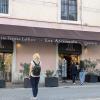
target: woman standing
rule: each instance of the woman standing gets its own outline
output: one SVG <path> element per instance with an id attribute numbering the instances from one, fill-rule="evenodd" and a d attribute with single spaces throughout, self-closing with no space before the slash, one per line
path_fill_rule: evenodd
<path id="1" fill-rule="evenodd" d="M 33 60 L 31 61 L 29 74 L 30 76 L 30 81 L 32 86 L 32 90 L 33 96 L 31 99 L 33 100 L 37 100 L 38 89 L 38 85 L 40 77 L 40 73 L 41 69 L 40 64 L 40 55 L 38 53 L 34 53 L 36 54 L 33 54 Z"/>
<path id="2" fill-rule="evenodd" d="M 80 84 L 83 85 L 85 80 L 85 65 L 83 61 L 80 61 L 80 67 L 79 74 Z"/>
<path id="3" fill-rule="evenodd" d="M 85 80 L 85 69 L 86 68 L 82 67 L 81 66 L 79 74 L 80 84 L 83 85 Z"/>

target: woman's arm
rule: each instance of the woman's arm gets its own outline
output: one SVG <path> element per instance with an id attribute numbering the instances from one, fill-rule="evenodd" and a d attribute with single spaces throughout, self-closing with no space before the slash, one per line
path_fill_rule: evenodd
<path id="1" fill-rule="evenodd" d="M 30 77 L 32 70 L 32 66 L 33 68 L 32 64 L 30 64 L 29 71 L 29 75 Z"/>

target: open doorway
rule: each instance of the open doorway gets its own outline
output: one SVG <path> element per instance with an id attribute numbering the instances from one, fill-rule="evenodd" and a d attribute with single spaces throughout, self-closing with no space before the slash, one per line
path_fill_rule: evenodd
<path id="1" fill-rule="evenodd" d="M 67 62 L 67 78 L 68 80 L 71 79 L 72 75 L 71 77 L 71 62 L 73 62 L 73 61 L 77 64 L 79 64 L 80 60 L 80 56 L 78 55 L 66 55 L 64 56 Z"/>
<path id="2" fill-rule="evenodd" d="M 79 64 L 80 60 L 80 56 L 79 55 L 61 55 L 63 54 L 59 55 L 59 59 L 60 58 L 63 56 L 63 57 L 66 61 L 67 62 L 66 66 L 67 70 L 66 73 L 67 71 L 67 75 L 66 79 L 70 80 L 72 76 L 71 75 L 71 62 L 73 62 L 73 61 L 78 64 Z M 60 68 L 61 68 L 61 67 L 60 66 Z"/>
<path id="3" fill-rule="evenodd" d="M 82 48 L 80 44 L 70 43 L 60 43 L 58 46 L 58 48 L 59 58 L 63 58 L 61 57 L 65 58 L 66 62 L 67 60 L 67 66 L 66 64 L 67 69 L 66 73 L 67 71 L 67 79 L 70 80 L 72 76 L 71 75 L 71 62 L 73 62 L 73 61 L 78 64 L 79 64 L 80 60 L 80 56 L 82 52 Z M 61 68 L 61 67 L 60 66 L 60 68 Z"/>

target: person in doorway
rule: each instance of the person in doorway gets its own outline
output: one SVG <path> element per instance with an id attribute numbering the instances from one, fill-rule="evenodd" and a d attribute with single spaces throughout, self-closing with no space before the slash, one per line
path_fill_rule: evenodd
<path id="1" fill-rule="evenodd" d="M 59 59 L 58 66 L 59 64 L 58 71 L 58 76 L 61 81 L 62 77 L 62 60 L 60 56 Z"/>
<path id="2" fill-rule="evenodd" d="M 62 66 L 62 81 L 65 82 L 66 82 L 67 76 L 67 60 L 64 58 L 63 57 L 61 62 Z"/>
<path id="3" fill-rule="evenodd" d="M 38 53 L 34 53 L 36 54 L 33 54 L 33 60 L 31 61 L 29 74 L 30 76 L 30 80 L 32 88 L 33 97 L 30 99 L 34 100 L 37 100 L 38 89 L 38 85 L 40 77 L 41 66 L 39 65 L 41 65 L 40 62 L 40 55 Z"/>
<path id="4" fill-rule="evenodd" d="M 84 67 L 80 67 L 79 74 L 80 84 L 83 85 L 85 80 L 85 68 Z"/>
<path id="5" fill-rule="evenodd" d="M 71 67 L 72 80 L 73 84 L 75 84 L 75 82 L 77 75 L 77 67 L 74 62 L 72 62 Z"/>
<path id="6" fill-rule="evenodd" d="M 78 81 L 79 77 L 79 69 L 80 71 L 78 62 L 76 62 L 77 69 L 77 73 L 76 78 Z"/>

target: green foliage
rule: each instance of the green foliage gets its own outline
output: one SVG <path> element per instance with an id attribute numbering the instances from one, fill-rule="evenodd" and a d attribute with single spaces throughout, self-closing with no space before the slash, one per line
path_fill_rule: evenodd
<path id="1" fill-rule="evenodd" d="M 89 74 L 95 74 L 95 68 L 97 64 L 97 62 L 89 59 L 85 59 L 84 61 L 83 59 L 81 63 L 80 61 L 81 66 L 85 66 L 84 67 L 88 73 Z M 83 65 L 83 63 L 84 63 L 84 64 Z"/>
<path id="2" fill-rule="evenodd" d="M 95 68 L 97 64 L 96 61 L 93 61 L 85 59 L 84 62 L 86 68 L 93 68 L 94 69 Z"/>
<path id="3" fill-rule="evenodd" d="M 22 78 L 22 77 L 26 77 L 29 76 L 29 71 L 30 67 L 29 69 L 30 64 L 28 63 L 20 63 L 20 70 L 19 70 L 22 75 L 21 76 L 21 80 Z"/>
<path id="4" fill-rule="evenodd" d="M 24 67 L 23 74 L 24 76 L 28 76 L 29 74 L 29 68 L 30 64 L 24 63 L 23 66 Z"/>
<path id="5" fill-rule="evenodd" d="M 85 68 L 84 60 L 83 62 L 81 59 L 80 64 L 80 68 Z"/>
<path id="6" fill-rule="evenodd" d="M 46 76 L 48 77 L 52 77 L 52 76 L 54 72 L 53 70 L 46 70 Z"/>
<path id="7" fill-rule="evenodd" d="M 4 63 L 1 59 L 0 61 L 0 71 L 5 71 L 5 68 Z"/>

